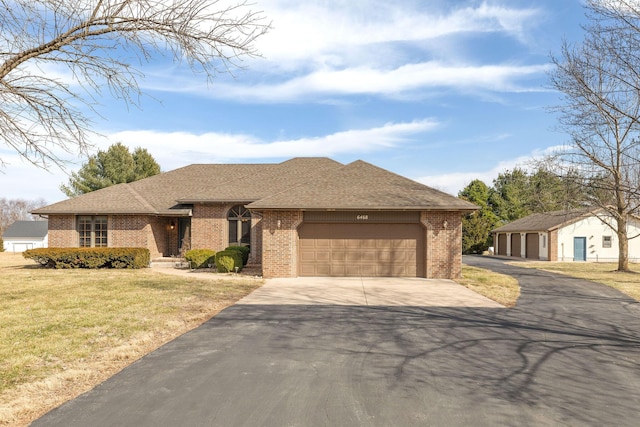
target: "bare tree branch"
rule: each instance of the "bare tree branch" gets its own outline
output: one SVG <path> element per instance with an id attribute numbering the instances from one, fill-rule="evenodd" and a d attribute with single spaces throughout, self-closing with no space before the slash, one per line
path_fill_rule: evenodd
<path id="1" fill-rule="evenodd" d="M 587 0 L 586 5 L 589 24 L 584 27 L 586 35 L 581 44 L 573 45 L 563 42 L 560 57 L 551 57 L 556 69 L 550 74 L 551 86 L 562 94 L 561 104 L 553 109 L 559 114 L 559 127 L 570 136 L 570 142 L 564 151 L 558 152 L 556 168 L 577 172 L 591 207 L 600 208 L 616 221 L 605 221 L 618 235 L 620 257 L 618 265 L 618 270 L 628 270 L 628 223 L 636 220 L 640 212 L 640 74 L 640 11 L 637 0 Z"/>
<path id="2" fill-rule="evenodd" d="M 37 166 L 46 168 L 53 164 L 61 165 L 61 160 L 56 153 L 60 148 L 71 153 L 86 153 L 89 146 L 88 137 L 92 132 L 86 108 L 93 113 L 104 91 L 130 105 L 136 105 L 141 94 L 138 82 L 143 76 L 138 67 L 157 56 L 169 54 L 176 62 L 186 62 L 194 72 L 203 74 L 209 83 L 217 74 L 242 67 L 242 58 L 257 56 L 254 41 L 269 30 L 270 26 L 261 12 L 252 11 L 245 0 L 234 4 L 218 0 L 0 0 L 0 141 Z M 53 66 L 69 72 L 70 79 L 50 75 Z"/>

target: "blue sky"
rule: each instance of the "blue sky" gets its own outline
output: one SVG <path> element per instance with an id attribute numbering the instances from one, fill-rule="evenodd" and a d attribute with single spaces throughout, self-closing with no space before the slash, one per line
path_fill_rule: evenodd
<path id="1" fill-rule="evenodd" d="M 558 51 L 563 38 L 579 42 L 585 13 L 580 0 L 429 0 L 375 1 L 325 0 L 319 1 L 257 0 L 252 9 L 262 9 L 274 28 L 256 43 L 262 58 L 244 58 L 244 69 L 217 76 L 211 83 L 162 57 L 142 66 L 145 77 L 139 82 L 146 95 L 136 109 L 104 95 L 92 124 L 102 136 L 93 138 L 97 150 L 118 142 L 147 149 L 165 171 L 195 163 L 253 163 L 278 162 L 297 156 L 327 156 L 344 163 L 360 159 L 455 195 L 475 177 L 490 185 L 498 174 L 567 141 L 565 135 L 554 130 L 556 119 L 547 109 L 558 102 L 559 95 L 548 89 L 549 54 Z M 51 203 L 67 198 L 57 188 L 69 181 L 65 171 L 54 168 L 47 172 L 26 163 L 5 147 L 0 147 L 0 156 L 7 164 L 0 172 L 0 198 L 43 199 Z M 60 153 L 72 163 L 69 170 L 77 170 L 85 159 Z"/>

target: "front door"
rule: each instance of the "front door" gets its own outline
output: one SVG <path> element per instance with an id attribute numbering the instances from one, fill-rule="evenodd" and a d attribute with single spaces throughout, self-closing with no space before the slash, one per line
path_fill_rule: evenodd
<path id="1" fill-rule="evenodd" d="M 179 218 L 178 225 L 178 253 L 182 254 L 184 250 L 185 251 L 191 249 L 191 236 L 190 232 L 191 218 L 188 217 L 184 218 Z"/>
<path id="2" fill-rule="evenodd" d="M 574 261 L 586 261 L 586 237 L 574 237 Z"/>

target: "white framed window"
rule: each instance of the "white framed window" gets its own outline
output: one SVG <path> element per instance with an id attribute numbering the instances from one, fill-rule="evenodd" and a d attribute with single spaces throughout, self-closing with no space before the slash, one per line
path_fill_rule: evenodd
<path id="1" fill-rule="evenodd" d="M 608 235 L 610 236 L 602 236 L 602 247 L 605 248 L 611 248 L 612 246 L 612 236 Z"/>

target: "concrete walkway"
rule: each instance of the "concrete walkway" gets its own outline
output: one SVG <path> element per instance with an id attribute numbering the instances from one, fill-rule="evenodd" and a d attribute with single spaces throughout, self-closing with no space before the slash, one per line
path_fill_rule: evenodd
<path id="1" fill-rule="evenodd" d="M 289 278 L 267 279 L 264 285 L 241 300 L 236 304 L 283 305 L 331 305 L 376 306 L 453 307 L 484 307 L 497 308 L 503 306 L 450 280 L 443 280 L 412 278 L 356 278 L 318 277 L 301 277 L 297 278 Z"/>

